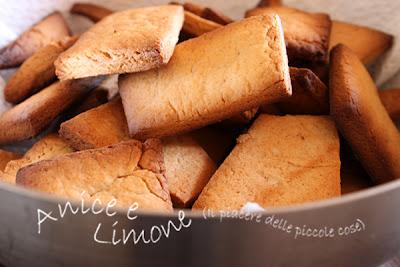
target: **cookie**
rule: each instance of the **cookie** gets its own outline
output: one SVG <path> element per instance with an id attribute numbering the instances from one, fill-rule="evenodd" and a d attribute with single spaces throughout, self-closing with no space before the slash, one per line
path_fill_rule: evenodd
<path id="1" fill-rule="evenodd" d="M 73 14 L 81 15 L 86 17 L 92 21 L 94 22 L 98 22 L 99 21 L 105 17 L 113 13 L 114 12 L 104 7 L 98 5 L 87 3 L 75 3 L 72 7 L 70 11 Z"/>
<path id="2" fill-rule="evenodd" d="M 384 107 L 379 97 L 378 91 L 374 82 L 363 64 L 355 53 L 349 48 L 343 45 L 339 45 L 332 49 L 330 61 L 331 62 L 330 75 L 330 106 L 331 114 L 343 136 L 350 145 L 362 164 L 373 180 L 377 183 L 383 183 L 400 178 L 400 136 L 396 127 Z"/>
<path id="3" fill-rule="evenodd" d="M 371 64 L 378 58 L 388 50 L 390 49 L 393 43 L 393 36 L 383 32 L 369 28 L 344 22 L 337 21 L 333 21 L 332 28 L 330 43 L 330 48 L 332 48 L 339 44 L 343 44 L 347 46 L 354 51 L 364 64 Z"/>
<path id="4" fill-rule="evenodd" d="M 0 69 L 12 68 L 18 66 L 35 53 L 36 51 L 52 42 L 57 41 L 69 36 L 70 32 L 68 25 L 60 12 L 54 12 L 40 21 L 22 34 L 14 41 L 0 50 Z"/>
<path id="5" fill-rule="evenodd" d="M 284 30 L 288 53 L 289 61 L 303 60 L 315 62 L 326 62 L 328 58 L 329 41 L 332 23 L 328 14 L 323 14 L 311 13 L 292 8 L 280 6 L 273 6 L 271 7 L 266 7 L 250 10 L 246 13 L 246 17 L 269 14 L 277 14 L 280 16 Z"/>
<path id="6" fill-rule="evenodd" d="M 16 175 L 19 169 L 34 163 L 44 160 L 48 160 L 58 156 L 73 152 L 74 150 L 61 138 L 56 134 L 50 134 L 45 136 L 32 146 L 25 154 L 22 158 L 10 161 L 6 166 L 4 172 L 5 176 L 0 180 L 13 184 L 15 184 Z"/>
<path id="7" fill-rule="evenodd" d="M 133 140 L 103 148 L 72 153 L 60 156 L 53 159 L 35 163 L 21 169 L 17 172 L 17 184 L 36 190 L 61 197 L 80 200 L 82 197 L 90 201 L 100 200 L 104 204 L 115 198 L 118 207 L 129 207 L 136 202 L 140 209 L 162 211 L 172 211 L 172 206 L 164 173 L 161 145 L 158 140 L 148 140 L 144 143 Z"/>
<path id="8" fill-rule="evenodd" d="M 86 95 L 93 87 L 97 86 L 97 82 L 100 78 L 93 79 L 88 77 L 88 79 L 74 80 L 54 83 L 46 88 L 5 112 L 0 115 L 0 144 L 8 144 L 32 138 L 38 134 L 50 124 L 57 116 L 71 106 L 75 102 Z"/>
<path id="9" fill-rule="evenodd" d="M 96 108 L 92 109 L 80 114 L 73 118 L 61 124 L 59 134 L 73 147 L 78 150 L 84 150 L 102 147 L 114 144 L 130 139 L 126 120 L 120 98 L 118 98 Z"/>
<path id="10" fill-rule="evenodd" d="M 174 206 L 182 208 L 191 205 L 215 170 L 215 165 L 206 152 L 194 140 L 190 135 L 184 135 L 182 136 L 169 138 L 162 140 L 166 170 L 166 175 L 169 185 L 170 192 Z M 60 135 L 73 147 L 78 150 L 98 148 L 118 143 L 119 141 L 129 140 L 128 128 L 120 99 L 116 99 L 97 108 L 93 109 L 81 114 L 74 118 L 61 124 L 60 131 Z"/>
<path id="11" fill-rule="evenodd" d="M 232 210 L 240 210 L 247 202 L 255 202 L 265 208 L 285 206 L 305 203 L 340 196 L 340 174 L 339 137 L 333 121 L 327 116 L 284 116 L 260 115 L 256 120 L 247 133 L 242 135 L 238 140 L 238 144 L 212 177 L 194 204 L 193 209 Z"/>
<path id="12" fill-rule="evenodd" d="M 11 103 L 16 104 L 24 100 L 41 89 L 55 81 L 56 77 L 55 73 L 54 62 L 61 53 L 73 45 L 77 38 L 75 37 L 65 37 L 63 40 L 49 44 L 35 52 L 31 57 L 27 59 L 9 80 L 4 90 L 5 99 Z"/>
<path id="13" fill-rule="evenodd" d="M 139 72 L 159 67 L 167 63 L 171 57 L 178 39 L 184 18 L 183 7 L 170 5 L 125 10 L 108 16 L 93 26 L 86 32 L 82 34 L 78 41 L 70 48 L 59 56 L 55 63 L 56 73 L 59 79 L 63 80 L 110 74 Z"/>
<path id="14" fill-rule="evenodd" d="M 214 22 L 210 20 L 205 19 L 190 12 L 186 11 L 185 12 L 185 20 L 183 25 L 182 30 L 185 34 L 196 37 L 208 32 L 209 32 L 222 27 L 222 25 Z"/>
<path id="15" fill-rule="evenodd" d="M 170 136 L 202 127 L 225 119 L 263 104 L 276 101 L 291 94 L 290 78 L 282 27 L 278 16 L 257 16 L 234 23 L 179 44 L 175 50 L 174 55 L 168 65 L 161 68 L 142 73 L 123 75 L 119 76 L 119 88 L 131 136 L 140 139 L 145 139 L 150 136 L 157 137 Z"/>
<path id="16" fill-rule="evenodd" d="M 179 208 L 186 208 L 190 207 L 206 185 L 216 169 L 215 163 L 212 160 L 208 155 L 190 135 L 183 135 L 182 136 L 170 137 L 163 140 L 163 147 L 166 170 L 166 174 L 174 207 Z"/>

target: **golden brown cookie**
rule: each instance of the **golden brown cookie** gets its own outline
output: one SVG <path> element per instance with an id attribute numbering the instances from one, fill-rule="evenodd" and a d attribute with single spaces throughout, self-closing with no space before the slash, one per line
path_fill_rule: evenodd
<path id="1" fill-rule="evenodd" d="M 61 82 L 57 82 L 51 85 L 0 115 L 0 144 L 7 144 L 28 139 L 37 135 L 45 128 L 61 113 L 71 106 L 74 102 L 83 97 L 94 87 L 99 84 L 95 82 L 100 79 L 87 78 L 89 79 L 74 80 Z"/>
<path id="2" fill-rule="evenodd" d="M 171 57 L 178 39 L 184 18 L 183 8 L 179 6 L 169 5 L 125 10 L 111 15 L 97 23 L 80 37 L 78 41 L 69 49 L 60 55 L 55 63 L 57 76 L 61 80 L 73 79 L 85 77 L 109 74 L 139 72 L 159 67 L 167 63 Z"/>
<path id="3" fill-rule="evenodd" d="M 105 17 L 113 13 L 113 11 L 99 5 L 92 4 L 88 3 L 75 3 L 72 7 L 70 11 L 73 14 L 81 15 L 86 17 L 92 21 L 94 22 L 98 22 L 99 21 Z"/>
<path id="4" fill-rule="evenodd" d="M 171 136 L 217 122 L 258 106 L 265 103 L 276 101 L 291 94 L 290 78 L 282 27 L 278 16 L 258 16 L 230 24 L 226 26 L 185 42 L 178 45 L 171 60 L 167 66 L 146 72 L 119 76 L 119 83 L 120 92 L 131 136 L 140 139 L 144 139 L 150 136 L 156 137 Z"/>
<path id="5" fill-rule="evenodd" d="M 215 164 L 208 155 L 190 135 L 183 135 L 182 136 L 170 137 L 163 140 L 163 147 L 166 170 L 166 174 L 174 207 L 179 208 L 186 208 L 190 206 L 198 196 L 213 174 L 215 172 L 216 168 Z"/>
<path id="6" fill-rule="evenodd" d="M 51 83 L 56 80 L 54 62 L 62 52 L 69 48 L 77 39 L 77 37 L 67 37 L 62 40 L 57 42 L 54 42 L 40 49 L 24 62 L 22 65 L 10 79 L 4 89 L 5 98 L 8 102 L 16 104 L 22 101 Z"/>
<path id="7" fill-rule="evenodd" d="M 127 124 L 120 98 L 118 98 L 96 108 L 86 111 L 67 121 L 61 124 L 59 133 L 71 146 L 78 150 L 92 149 L 106 146 L 118 143 L 122 141 L 130 139 L 129 136 Z"/>
<path id="8" fill-rule="evenodd" d="M 52 42 L 60 40 L 71 34 L 69 28 L 61 13 L 59 12 L 55 12 L 46 17 L 26 31 L 10 44 L 0 50 L 0 69 L 16 67 L 23 63 L 28 58 L 33 55 L 36 51 Z"/>
<path id="9" fill-rule="evenodd" d="M 352 49 L 361 60 L 365 64 L 369 64 L 374 62 L 375 60 L 389 49 L 390 49 L 393 43 L 393 36 L 383 32 L 365 27 L 348 23 L 337 21 L 333 21 L 332 28 L 330 43 L 330 48 L 332 48 L 338 44 L 343 44 L 347 46 Z"/>
<path id="10" fill-rule="evenodd" d="M 260 115 L 251 127 L 248 132 L 240 137 L 236 146 L 229 156 L 218 169 L 200 195 L 192 208 L 197 209 L 228 210 L 240 210 L 247 202 L 255 202 L 265 208 L 293 205 L 340 196 L 340 176 L 339 137 L 333 121 L 329 117 L 319 116 L 282 116 Z"/>
<path id="11" fill-rule="evenodd" d="M 185 34 L 196 37 L 208 32 L 209 32 L 222 27 L 222 25 L 217 23 L 210 20 L 205 19 L 190 12 L 186 11 L 185 12 L 185 18 L 182 30 Z"/>
<path id="12" fill-rule="evenodd" d="M 163 140 L 163 146 L 167 180 L 169 181 L 169 188 L 173 202 L 175 207 L 188 207 L 198 195 L 211 176 L 215 169 L 215 165 L 200 145 L 196 143 L 190 135 L 177 136 Z M 128 128 L 120 99 L 116 99 L 108 103 L 83 113 L 61 125 L 60 133 L 71 146 L 79 150 L 98 148 L 114 144 L 129 139 Z"/>
<path id="13" fill-rule="evenodd" d="M 103 148 L 72 153 L 60 156 L 53 159 L 39 162 L 20 169 L 17 174 L 17 184 L 36 190 L 66 198 L 80 200 L 82 197 L 90 201 L 99 200 L 105 204 L 115 198 L 119 207 L 128 207 L 137 202 L 140 209 L 163 211 L 172 211 L 172 206 L 164 173 L 161 143 L 157 140 L 148 140 L 144 143 L 134 140 Z"/>
<path id="14" fill-rule="evenodd" d="M 331 51 L 330 88 L 330 104 L 331 114 L 341 132 L 352 148 L 371 177 L 377 183 L 381 183 L 400 178 L 400 136 L 396 127 L 390 118 L 381 101 L 375 84 L 363 64 L 355 53 L 349 48 L 343 45 L 338 45 Z"/>
<path id="15" fill-rule="evenodd" d="M 250 10 L 246 13 L 246 17 L 267 14 L 278 14 L 282 20 L 288 52 L 289 61 L 303 60 L 315 62 L 325 62 L 328 58 L 329 41 L 331 29 L 331 21 L 329 15 L 325 14 L 310 13 L 292 8 L 277 6 L 270 7 L 266 7 Z"/>
<path id="16" fill-rule="evenodd" d="M 13 184 L 15 184 L 16 175 L 19 169 L 34 163 L 44 160 L 48 160 L 58 156 L 73 152 L 74 150 L 61 138 L 56 134 L 50 134 L 45 136 L 32 146 L 25 154 L 22 158 L 10 161 L 6 166 L 4 172 L 5 176 L 0 180 Z"/>

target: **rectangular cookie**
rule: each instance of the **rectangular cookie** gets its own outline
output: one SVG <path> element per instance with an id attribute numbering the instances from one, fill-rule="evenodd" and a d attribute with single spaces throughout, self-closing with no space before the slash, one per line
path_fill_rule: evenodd
<path id="1" fill-rule="evenodd" d="M 19 169 L 25 166 L 44 160 L 48 160 L 60 155 L 70 153 L 74 151 L 65 141 L 56 134 L 49 134 L 42 138 L 29 149 L 22 158 L 10 161 L 5 168 L 3 177 L 0 177 L 0 180 L 13 184 L 15 184 L 16 175 Z"/>
<path id="2" fill-rule="evenodd" d="M 352 148 L 363 166 L 375 183 L 385 183 L 400 178 L 400 137 L 399 132 L 382 103 L 375 83 L 365 66 L 358 57 L 356 53 L 344 45 L 340 44 L 332 49 L 330 60 L 330 113 L 342 135 Z"/>
<path id="3" fill-rule="evenodd" d="M 282 20 L 287 48 L 288 57 L 290 62 L 300 60 L 316 62 L 325 62 L 328 60 L 329 42 L 332 23 L 328 14 L 311 13 L 292 8 L 280 6 L 273 6 L 269 7 L 256 8 L 247 12 L 246 17 L 269 14 L 278 14 Z"/>
<path id="4" fill-rule="evenodd" d="M 206 185 L 216 169 L 215 164 L 205 151 L 198 144 L 190 135 L 183 135 L 181 136 L 171 137 L 163 139 L 163 147 L 166 170 L 166 174 L 174 207 L 179 208 L 185 208 L 190 207 Z"/>
<path id="5" fill-rule="evenodd" d="M 172 211 L 172 206 L 166 180 L 164 174 L 163 157 L 161 143 L 154 138 L 143 143 L 133 140 L 103 148 L 72 153 L 60 156 L 53 159 L 35 163 L 19 170 L 17 174 L 17 184 L 39 191 L 69 199 L 85 199 L 91 201 L 99 200 L 105 204 L 115 198 L 119 207 L 128 207 L 137 202 L 140 209 L 160 211 Z"/>
<path id="6" fill-rule="evenodd" d="M 86 32 L 82 34 L 78 41 L 69 49 L 60 55 L 55 64 L 57 77 L 61 80 L 73 79 L 94 76 L 112 74 L 137 72 L 144 71 L 155 68 L 167 63 L 171 57 L 178 39 L 184 18 L 183 8 L 175 5 L 159 6 L 125 10 L 108 16 L 97 23 Z"/>
<path id="7" fill-rule="evenodd" d="M 187 135 L 163 140 L 163 146 L 166 171 L 166 176 L 169 183 L 169 188 L 173 202 L 175 207 L 188 207 L 198 195 L 213 173 L 215 169 L 215 165 L 201 146 L 194 141 L 192 137 Z M 82 150 L 102 147 L 114 144 L 129 139 L 128 129 L 127 124 L 120 99 L 116 99 L 97 108 L 96 108 L 83 113 L 72 119 L 61 124 L 60 131 L 60 135 L 73 147 L 78 150 Z"/>
<path id="8" fill-rule="evenodd" d="M 142 73 L 129 74 L 120 76 L 119 83 L 120 92 L 131 136 L 135 138 L 144 139 L 151 136 L 156 137 L 169 136 L 184 132 L 217 122 L 258 106 L 265 103 L 274 102 L 291 94 L 290 78 L 283 33 L 279 17 L 275 16 L 258 16 L 233 23 L 178 45 L 169 64 L 161 68 Z"/>
<path id="9" fill-rule="evenodd" d="M 0 115 L 0 144 L 6 144 L 24 140 L 34 137 L 50 124 L 57 116 L 71 106 L 77 100 L 81 98 L 93 88 L 102 78 L 90 79 L 72 80 L 61 82 L 56 82 Z"/>
<path id="10" fill-rule="evenodd" d="M 60 12 L 54 12 L 43 19 L 22 34 L 14 41 L 0 50 L 0 69 L 11 68 L 16 67 L 23 63 L 26 59 L 33 55 L 36 51 L 52 42 L 60 40 L 70 35 L 70 30 L 64 18 Z"/>
<path id="11" fill-rule="evenodd" d="M 4 89 L 5 99 L 9 102 L 15 104 L 19 103 L 51 83 L 55 81 L 56 77 L 55 72 L 54 62 L 60 54 L 74 44 L 78 37 L 67 37 L 62 40 L 50 44 L 40 49 L 27 59 L 9 80 Z"/>
<path id="12" fill-rule="evenodd" d="M 196 37 L 208 32 L 209 32 L 222 27 L 222 25 L 217 23 L 210 20 L 205 19 L 190 12 L 186 11 L 185 12 L 185 18 L 182 30 L 185 34 Z"/>
<path id="13" fill-rule="evenodd" d="M 319 116 L 281 116 L 260 115 L 251 127 L 248 132 L 240 137 L 235 148 L 213 176 L 200 195 L 192 208 L 196 209 L 231 210 L 239 210 L 248 202 L 255 202 L 265 208 L 293 205 L 340 196 L 340 174 L 339 137 L 333 121 L 329 117 Z"/>
<path id="14" fill-rule="evenodd" d="M 332 28 L 330 43 L 330 49 L 339 44 L 343 44 L 347 46 L 353 50 L 361 60 L 365 64 L 371 64 L 384 53 L 392 46 L 394 37 L 393 36 L 383 32 L 369 28 L 344 22 L 337 21 L 333 21 Z"/>

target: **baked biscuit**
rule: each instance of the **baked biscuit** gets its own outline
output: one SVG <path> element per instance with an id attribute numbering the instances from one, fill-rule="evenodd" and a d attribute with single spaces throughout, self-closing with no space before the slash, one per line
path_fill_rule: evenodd
<path id="1" fill-rule="evenodd" d="M 330 86 L 330 106 L 331 114 L 341 132 L 350 145 L 364 167 L 371 177 L 377 183 L 381 183 L 400 178 L 400 136 L 396 127 L 390 118 L 381 101 L 375 84 L 363 64 L 352 50 L 343 45 L 338 45 L 331 51 Z"/>
<path id="2" fill-rule="evenodd" d="M 186 11 L 185 12 L 185 18 L 182 30 L 185 34 L 189 34 L 190 36 L 194 36 L 196 37 L 208 32 L 209 32 L 222 27 L 222 25 L 217 23 L 210 20 L 205 19 L 190 12 Z"/>
<path id="3" fill-rule="evenodd" d="M 15 184 L 16 175 L 19 169 L 25 166 L 44 160 L 48 160 L 61 155 L 73 152 L 74 150 L 62 139 L 56 134 L 49 134 L 41 139 L 32 146 L 25 154 L 22 158 L 8 162 L 5 168 L 4 175 L 2 180 L 0 176 L 0 180 L 13 184 Z"/>
<path id="4" fill-rule="evenodd" d="M 340 176 L 339 137 L 333 121 L 329 117 L 319 116 L 282 116 L 260 115 L 256 120 L 247 133 L 238 138 L 238 144 L 212 177 L 193 206 L 194 209 L 231 210 L 240 210 L 247 202 L 255 202 L 265 208 L 276 207 L 298 204 L 340 196 Z"/>
<path id="5" fill-rule="evenodd" d="M 290 68 L 291 81 L 293 93 L 291 97 L 275 103 L 275 105 L 283 113 L 288 114 L 317 115 L 325 115 L 329 114 L 329 93 L 328 89 L 325 85 L 311 70 L 302 68 Z"/>
<path id="6" fill-rule="evenodd" d="M 184 135 L 180 136 L 172 137 L 163 140 L 163 147 L 166 170 L 166 174 L 174 207 L 179 208 L 187 208 L 191 205 L 201 192 L 215 171 L 216 167 L 215 164 L 208 155 L 197 143 L 193 138 L 188 135 Z"/>
<path id="7" fill-rule="evenodd" d="M 394 121 L 400 120 L 400 89 L 388 89 L 390 90 L 385 90 L 379 91 L 379 95 L 382 102 L 382 103 L 390 116 Z"/>
<path id="8" fill-rule="evenodd" d="M 325 14 L 310 13 L 292 8 L 277 6 L 268 7 L 258 8 L 251 10 L 246 13 L 246 17 L 269 14 L 278 14 L 282 20 L 282 24 L 284 29 L 288 56 L 290 61 L 303 60 L 315 62 L 326 62 L 328 57 L 329 40 L 331 29 L 331 21 L 329 15 Z"/>
<path id="9" fill-rule="evenodd" d="M 184 20 L 183 8 L 179 6 L 170 5 L 166 6 L 151 7 L 127 10 L 115 13 L 109 16 L 97 23 L 80 37 L 78 41 L 69 49 L 60 55 L 55 63 L 57 76 L 61 80 L 73 79 L 108 74 L 139 72 L 155 68 L 167 63 L 172 55 Z"/>
<path id="10" fill-rule="evenodd" d="M 186 132 L 230 117 L 263 104 L 276 101 L 291 94 L 290 78 L 282 27 L 278 16 L 258 16 L 233 23 L 226 26 L 180 44 L 176 47 L 174 55 L 167 66 L 146 72 L 119 76 L 119 83 L 120 93 L 128 123 L 131 136 L 140 139 L 144 139 L 150 136 L 157 137 L 170 136 L 182 132 Z"/>
<path id="11" fill-rule="evenodd" d="M 361 60 L 364 64 L 368 64 L 372 63 L 380 56 L 388 50 L 392 46 L 393 40 L 393 36 L 390 35 L 383 32 L 365 27 L 352 24 L 338 21 L 333 21 L 332 28 L 330 43 L 330 48 L 332 48 L 338 44 L 343 44 L 347 46 L 353 50 Z"/>
<path id="12" fill-rule="evenodd" d="M 23 168 L 17 172 L 17 184 L 47 193 L 70 199 L 81 199 L 81 197 L 90 201 L 99 200 L 104 204 L 115 198 L 119 207 L 128 207 L 137 202 L 140 209 L 163 211 L 172 211 L 172 206 L 166 180 L 164 174 L 164 170 L 161 143 L 153 139 L 143 143 L 133 140 L 103 148 L 72 153 L 57 157 L 52 160 L 41 161 Z"/>
<path id="13" fill-rule="evenodd" d="M 71 46 L 76 41 L 77 37 L 67 37 L 60 41 L 52 43 L 40 49 L 24 62 L 22 65 L 10 79 L 4 89 L 5 98 L 8 102 L 16 104 L 24 100 L 41 89 L 55 81 L 56 77 L 55 73 L 54 62 L 60 54 Z"/>
<path id="14" fill-rule="evenodd" d="M 10 44 L 0 50 L 0 69 L 16 67 L 23 63 L 28 58 L 33 55 L 36 51 L 52 42 L 60 40 L 70 34 L 70 31 L 66 22 L 60 12 L 55 12 L 46 17 L 26 31 Z"/>
<path id="15" fill-rule="evenodd" d="M 105 17 L 113 13 L 114 12 L 104 7 L 98 5 L 87 3 L 75 3 L 72 7 L 70 11 L 73 14 L 81 15 L 86 17 L 92 21 L 94 22 L 98 22 L 99 21 Z"/>
<path id="16" fill-rule="evenodd" d="M 97 86 L 96 81 L 100 80 L 100 78 L 94 79 L 86 79 L 57 82 L 51 85 L 0 115 L 0 144 L 6 144 L 24 140 L 34 137 L 50 124 L 57 116 L 68 108 L 77 100 L 81 98 L 94 87 Z"/>
<path id="17" fill-rule="evenodd" d="M 171 196 L 175 207 L 188 207 L 198 195 L 215 170 L 215 165 L 204 150 L 188 135 L 164 139 L 163 146 L 166 171 L 166 176 L 168 180 Z M 60 129 L 61 136 L 66 139 L 71 146 L 78 150 L 98 148 L 118 143 L 129 139 L 128 128 L 120 99 L 116 99 L 108 103 L 83 113 L 72 119 L 63 123 Z"/>
<path id="18" fill-rule="evenodd" d="M 17 153 L 12 152 L 0 149 L 0 171 L 4 171 L 4 170 L 6 166 L 10 161 L 19 159 L 23 155 L 21 155 Z M 0 178 L 1 180 L 1 176 Z"/>
<path id="19" fill-rule="evenodd" d="M 122 105 L 120 98 L 118 98 L 96 108 L 92 109 L 80 114 L 73 118 L 61 124 L 59 134 L 73 147 L 78 150 L 84 150 L 102 147 L 114 144 L 130 139 L 129 137 L 128 128 Z"/>

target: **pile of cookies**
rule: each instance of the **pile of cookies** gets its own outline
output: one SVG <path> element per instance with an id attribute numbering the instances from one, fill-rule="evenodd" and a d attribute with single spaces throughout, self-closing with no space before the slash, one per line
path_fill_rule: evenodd
<path id="1" fill-rule="evenodd" d="M 264 1 L 245 13 L 245 19 L 235 21 L 211 8 L 189 3 L 147 7 L 114 12 L 106 8 L 90 4 L 76 3 L 70 13 L 86 17 L 95 23 L 88 31 L 78 36 L 72 36 L 67 23 L 59 12 L 50 14 L 0 51 L 0 69 L 19 67 L 4 88 L 5 99 L 15 105 L 0 116 L 0 145 L 8 145 L 43 136 L 23 155 L 0 150 L 0 180 L 69 199 L 101 200 L 104 204 L 115 198 L 121 208 L 137 202 L 140 209 L 169 212 L 176 208 L 238 210 L 249 202 L 255 202 L 266 208 L 300 204 L 334 197 L 400 178 L 400 134 L 394 123 L 400 118 L 400 89 L 379 91 L 366 68 L 390 49 L 394 37 L 380 31 L 331 19 L 329 15 L 312 13 L 284 6 L 281 1 Z M 118 75 L 118 90 L 106 91 L 102 85 Z"/>

